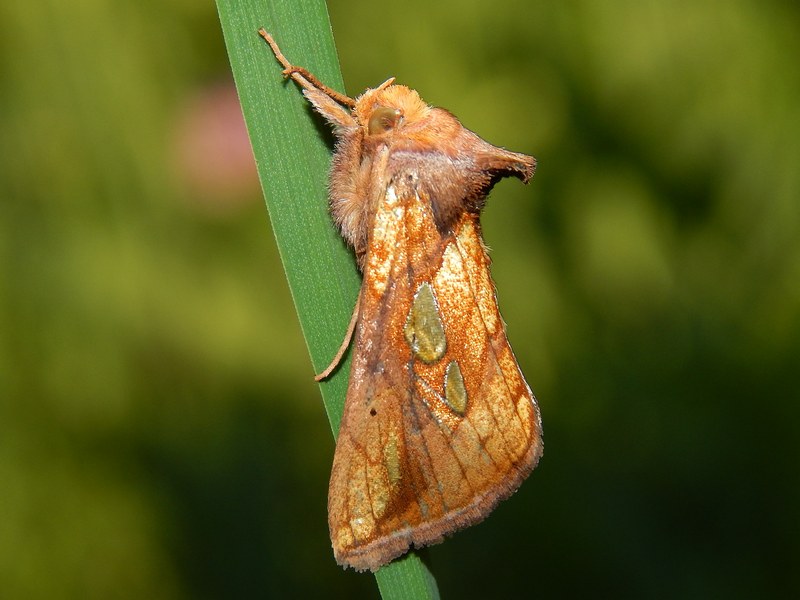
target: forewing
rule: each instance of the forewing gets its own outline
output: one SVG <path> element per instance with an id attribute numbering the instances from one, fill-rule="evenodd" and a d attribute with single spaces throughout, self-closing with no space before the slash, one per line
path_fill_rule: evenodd
<path id="1" fill-rule="evenodd" d="M 329 491 L 329 525 L 337 561 L 360 570 L 377 568 L 409 549 L 437 542 L 450 533 L 484 519 L 497 503 L 515 491 L 537 462 L 542 450 L 538 407 L 511 351 L 498 310 L 486 252 L 479 234 L 478 216 L 464 213 L 451 232 L 443 234 L 436 228 L 429 199 L 416 193 L 397 194 L 391 185 L 376 210 L 367 255 L 349 388 L 335 455 Z"/>

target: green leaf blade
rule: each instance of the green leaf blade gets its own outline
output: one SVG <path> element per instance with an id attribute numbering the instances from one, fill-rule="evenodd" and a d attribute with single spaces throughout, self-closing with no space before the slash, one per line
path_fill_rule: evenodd
<path id="1" fill-rule="evenodd" d="M 328 212 L 327 177 L 330 161 L 330 137 L 319 117 L 313 113 L 295 84 L 282 82 L 281 67 L 257 32 L 261 27 L 272 33 L 285 55 L 308 69 L 333 88 L 343 90 L 342 80 L 325 3 L 320 0 L 275 0 L 266 4 L 261 0 L 217 0 L 218 11 L 273 230 L 302 329 L 316 373 L 322 371 L 336 353 L 345 334 L 360 286 L 360 280 L 352 255 L 335 229 Z M 382 597 L 391 600 L 434 599 L 439 597 L 435 579 L 416 554 L 409 554 L 377 571 L 376 577 Z M 347 359 L 320 388 L 334 435 L 338 432 L 346 393 L 349 364 Z"/>
<path id="2" fill-rule="evenodd" d="M 251 1 L 219 2 L 218 7 L 244 116 L 246 121 L 273 230 L 306 342 L 316 371 L 322 371 L 335 354 L 345 333 L 360 284 L 352 256 L 333 227 L 327 208 L 326 191 L 330 149 L 321 121 L 311 115 L 308 104 L 294 84 L 283 79 L 280 66 L 257 31 L 262 26 L 273 33 L 288 56 L 303 57 L 304 63 L 341 89 L 341 79 L 324 2 L 276 3 L 267 6 Z M 346 377 L 332 377 L 321 388 L 332 429 L 338 431 L 346 388 Z M 347 372 L 344 363 L 339 370 Z"/>

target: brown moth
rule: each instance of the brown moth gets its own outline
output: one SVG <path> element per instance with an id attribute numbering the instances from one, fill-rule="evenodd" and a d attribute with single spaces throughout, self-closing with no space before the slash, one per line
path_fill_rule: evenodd
<path id="1" fill-rule="evenodd" d="M 299 84 L 310 103 L 333 127 L 337 140 L 330 176 L 329 191 L 331 213 L 345 240 L 353 247 L 364 279 L 343 353 L 354 327 L 355 345 L 348 390 L 334 458 L 328 498 L 329 529 L 337 563 L 360 570 L 375 570 L 412 548 L 437 543 L 453 532 L 483 520 L 499 502 L 512 494 L 535 467 L 543 451 L 539 408 L 510 348 L 498 309 L 479 217 L 490 189 L 503 177 L 514 176 L 526 182 L 534 175 L 535 158 L 492 146 L 467 129 L 448 111 L 427 105 L 414 90 L 389 80 L 353 99 L 331 90 L 303 68 L 290 65 L 268 33 L 260 31 L 289 77 Z M 320 378 L 327 376 L 338 363 L 339 355 Z"/>

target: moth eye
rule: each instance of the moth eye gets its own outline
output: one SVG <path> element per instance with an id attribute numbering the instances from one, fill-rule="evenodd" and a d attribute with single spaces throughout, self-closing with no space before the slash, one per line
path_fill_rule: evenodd
<path id="1" fill-rule="evenodd" d="M 373 111 L 368 124 L 368 131 L 370 135 L 381 134 L 386 132 L 396 127 L 402 118 L 402 114 L 399 109 L 379 106 Z"/>

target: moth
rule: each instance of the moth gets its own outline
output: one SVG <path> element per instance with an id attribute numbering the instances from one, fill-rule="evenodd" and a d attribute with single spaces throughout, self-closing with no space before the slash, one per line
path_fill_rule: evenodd
<path id="1" fill-rule="evenodd" d="M 333 463 L 328 500 L 329 530 L 337 563 L 372 572 L 412 548 L 438 543 L 454 532 L 483 520 L 499 502 L 514 493 L 538 462 L 543 449 L 540 410 L 512 352 L 498 308 L 479 219 L 488 194 L 498 180 L 512 175 L 527 183 L 535 171 L 535 158 L 491 145 L 466 128 L 448 111 L 427 105 L 415 91 L 391 79 L 353 99 L 327 87 L 306 70 L 290 64 L 271 37 L 264 29 L 259 31 L 284 69 L 282 74 L 295 80 L 314 109 L 332 125 L 336 140 L 329 182 L 330 212 L 343 237 L 353 249 L 364 278 L 348 333 L 337 358 L 319 379 L 329 376 L 353 335 L 355 341 L 348 390 Z"/>

